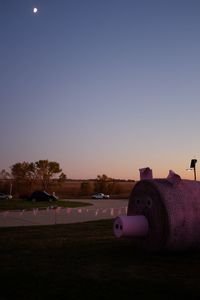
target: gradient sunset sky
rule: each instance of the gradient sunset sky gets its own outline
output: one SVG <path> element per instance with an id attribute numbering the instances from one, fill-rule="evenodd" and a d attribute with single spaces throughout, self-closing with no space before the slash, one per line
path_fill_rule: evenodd
<path id="1" fill-rule="evenodd" d="M 192 158 L 199 159 L 200 149 L 200 1 L 196 0 L 34 0 L 0 0 L 1 5 L 0 14 L 0 136 L 1 143 L 0 158 L 0 170 L 5 169 L 9 171 L 9 167 L 15 163 L 24 161 L 33 162 L 42 159 L 57 161 L 68 178 L 95 178 L 99 174 L 105 174 L 113 178 L 139 179 L 138 169 L 147 166 L 153 169 L 154 177 L 166 177 L 170 168 L 184 178 L 193 179 L 193 172 L 186 172 Z M 33 14 L 33 7 L 38 7 L 38 14 Z M 197 180 L 199 167 L 197 162 Z"/>

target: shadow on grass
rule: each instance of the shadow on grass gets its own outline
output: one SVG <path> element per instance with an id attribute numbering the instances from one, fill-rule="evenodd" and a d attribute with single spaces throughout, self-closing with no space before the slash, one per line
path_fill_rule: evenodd
<path id="1" fill-rule="evenodd" d="M 199 278 L 200 254 L 196 252 L 178 253 L 147 253 L 136 251 L 133 242 L 129 239 L 116 240 L 113 236 L 112 229 L 113 220 L 106 220 L 86 223 L 38 227 L 0 228 L 0 265 L 1 299 L 73 299 L 84 298 L 107 299 L 123 297 L 138 299 L 150 297 L 157 299 L 173 299 L 187 296 L 195 299 L 200 293 Z"/>

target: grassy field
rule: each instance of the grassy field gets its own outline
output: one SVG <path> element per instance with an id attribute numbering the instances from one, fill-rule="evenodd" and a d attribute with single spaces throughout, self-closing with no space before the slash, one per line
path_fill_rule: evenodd
<path id="1" fill-rule="evenodd" d="M 69 207 L 74 208 L 72 207 L 88 206 L 92 204 L 86 203 L 77 202 L 69 201 L 65 201 L 59 200 L 54 202 L 42 201 L 35 202 L 22 200 L 18 199 L 13 199 L 11 200 L 1 200 L 0 203 L 0 211 L 15 210 L 23 210 L 21 209 L 31 210 L 34 208 L 46 208 L 49 206 L 65 207 Z"/>
<path id="2" fill-rule="evenodd" d="M 200 252 L 155 254 L 140 253 L 134 249 L 134 245 L 130 239 L 117 240 L 113 237 L 112 228 L 113 220 L 86 223 L 37 227 L 6 228 L 0 228 L 0 264 L 1 300 L 12 299 L 85 299 L 169 299 L 200 299 L 200 281 L 199 277 L 200 261 Z"/>
<path id="3" fill-rule="evenodd" d="M 80 189 L 82 181 L 67 181 L 62 187 L 62 188 L 57 189 L 52 187 L 52 191 L 55 191 L 57 195 L 59 195 L 60 198 L 73 198 L 80 197 Z M 116 184 L 116 193 L 112 194 L 109 193 L 112 199 L 113 198 L 128 198 L 135 184 L 135 182 L 123 181 L 122 182 L 118 181 L 114 184 Z M 94 182 L 90 182 L 93 187 L 93 190 L 94 188 Z M 94 193 L 94 190 L 90 193 Z M 86 197 L 90 196 L 92 195 L 88 195 Z"/>

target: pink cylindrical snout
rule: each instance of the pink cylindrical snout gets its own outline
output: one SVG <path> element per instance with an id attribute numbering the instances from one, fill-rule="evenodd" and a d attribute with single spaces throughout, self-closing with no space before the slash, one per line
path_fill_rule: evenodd
<path id="1" fill-rule="evenodd" d="M 148 221 L 146 217 L 142 215 L 137 215 L 133 216 L 119 216 L 115 219 L 113 228 L 114 232 L 114 235 L 118 238 L 123 237 L 121 236 L 143 237 L 147 235 L 148 234 L 149 226 Z"/>

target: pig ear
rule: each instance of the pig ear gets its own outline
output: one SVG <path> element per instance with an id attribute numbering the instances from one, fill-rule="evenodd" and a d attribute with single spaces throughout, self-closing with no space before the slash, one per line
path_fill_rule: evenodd
<path id="1" fill-rule="evenodd" d="M 140 180 L 151 179 L 153 179 L 152 169 L 151 169 L 148 167 L 144 168 L 139 169 L 140 173 Z"/>
<path id="2" fill-rule="evenodd" d="M 181 177 L 173 171 L 171 170 L 169 170 L 169 173 L 167 177 L 167 180 L 173 185 L 177 184 L 181 181 Z"/>

